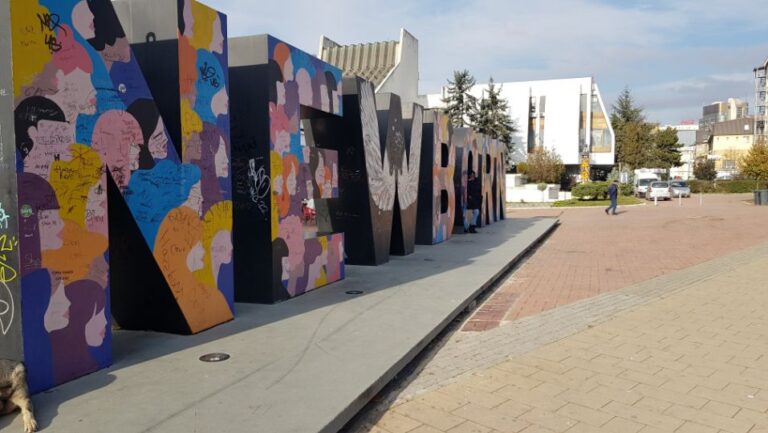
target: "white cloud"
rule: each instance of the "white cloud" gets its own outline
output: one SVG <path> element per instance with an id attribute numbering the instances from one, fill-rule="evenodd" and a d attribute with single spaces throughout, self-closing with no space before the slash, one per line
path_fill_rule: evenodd
<path id="1" fill-rule="evenodd" d="M 665 116 L 656 120 L 666 123 L 678 121 L 680 116 L 698 116 L 700 100 L 721 99 L 731 96 L 745 97 L 743 88 L 750 88 L 752 68 L 768 56 L 768 36 L 765 32 L 761 10 L 757 10 L 753 1 L 673 0 L 628 3 L 624 1 L 560 0 L 544 2 L 511 2 L 503 0 L 469 0 L 364 2 L 348 0 L 273 2 L 255 3 L 244 0 L 209 0 L 210 5 L 228 14 L 231 36 L 269 33 L 314 54 L 321 34 L 342 43 L 353 43 L 397 39 L 399 27 L 405 27 L 420 40 L 421 92 L 436 92 L 455 69 L 468 69 L 483 83 L 491 75 L 497 81 L 529 80 L 593 75 L 601 87 L 606 103 L 610 104 L 626 84 L 646 107 L 649 117 Z M 761 40 L 734 40 L 732 45 L 723 42 L 749 31 L 764 35 Z"/>

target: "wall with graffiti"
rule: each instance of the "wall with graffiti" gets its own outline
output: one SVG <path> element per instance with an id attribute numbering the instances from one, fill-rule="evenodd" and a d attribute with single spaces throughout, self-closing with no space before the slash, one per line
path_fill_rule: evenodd
<path id="1" fill-rule="evenodd" d="M 483 210 L 481 213 L 484 226 L 505 219 L 505 172 L 506 145 L 498 140 L 488 137 L 483 137 L 483 175 L 482 179 L 483 193 Z"/>
<path id="2" fill-rule="evenodd" d="M 180 105 L 196 100 L 190 108 L 204 123 L 196 131 L 202 136 L 207 125 L 218 127 L 218 146 L 203 146 L 209 140 L 197 139 L 199 151 L 182 159 L 175 149 L 110 0 L 14 0 L 10 1 L 13 60 L 14 121 L 18 186 L 18 203 L 23 349 L 33 393 L 111 364 L 110 299 L 110 271 L 114 289 L 124 295 L 115 297 L 131 305 L 115 316 L 123 326 L 193 334 L 232 319 L 231 294 L 219 287 L 222 269 L 230 253 L 227 190 L 214 184 L 227 185 L 228 173 L 220 168 L 226 165 L 227 105 L 214 102 L 226 97 L 226 84 L 217 95 L 201 74 L 192 81 L 194 89 L 185 93 Z M 217 14 L 196 44 L 198 58 L 218 62 L 218 73 L 223 77 L 227 58 L 215 55 L 215 34 L 225 34 L 224 15 Z"/>
<path id="3" fill-rule="evenodd" d="M 177 242 L 194 242 L 189 253 L 195 257 L 190 266 L 194 280 L 185 276 L 191 287 L 200 284 L 217 289 L 213 301 L 222 312 L 223 300 L 230 311 L 234 311 L 234 300 L 230 150 L 228 59 L 226 43 L 227 27 L 226 16 L 194 0 L 125 0 L 116 4 L 120 21 L 128 24 L 124 30 L 132 45 L 133 55 L 141 69 L 152 99 L 142 97 L 130 103 L 128 110 L 139 120 L 149 153 L 139 160 L 139 169 L 153 168 L 152 159 L 162 158 L 167 152 L 169 139 L 183 163 L 199 168 L 199 180 L 191 186 L 187 203 L 200 223 L 192 222 L 197 233 L 190 241 L 162 236 L 154 249 L 171 247 Z M 113 314 L 119 323 L 132 323 L 134 318 L 138 303 L 151 296 L 120 280 L 112 283 Z M 113 271 L 130 270 L 132 249 L 125 246 L 132 241 L 127 239 L 120 243 L 110 242 L 110 254 L 113 260 Z M 205 324 L 185 313 L 194 333 L 209 326 Z M 174 264 L 155 253 L 160 269 L 166 274 Z M 143 182 L 152 183 L 157 181 L 157 174 L 141 173 Z M 119 212 L 111 218 L 126 219 L 132 216 Z M 143 192 L 148 189 L 142 184 L 139 189 Z M 150 20 L 146 14 L 152 14 L 155 18 Z M 121 221 L 125 226 L 131 221 Z"/>
<path id="4" fill-rule="evenodd" d="M 13 85 L 10 57 L 4 54 L 11 51 L 10 24 L 10 10 L 6 7 L 0 7 L 0 343 L 0 358 L 23 360 L 22 346 L 20 281 L 19 276 L 18 211 L 15 165 L 15 150 L 13 128 Z"/>
<path id="5" fill-rule="evenodd" d="M 235 253 L 237 300 L 251 302 L 274 302 L 290 298 L 344 278 L 344 234 L 331 231 L 325 201 L 338 197 L 338 157 L 336 151 L 315 147 L 311 132 L 311 119 L 330 115 L 342 116 L 342 83 L 340 70 L 273 37 L 261 36 L 230 39 L 231 85 L 239 91 L 232 94 L 232 136 L 235 210 L 234 215 L 234 231 L 239 243 Z"/>
<path id="6" fill-rule="evenodd" d="M 415 246 L 416 218 L 421 147 L 421 107 L 414 105 L 410 114 L 407 133 L 399 96 L 392 94 L 374 94 L 373 84 L 356 76 L 343 79 L 344 116 L 340 117 L 328 117 L 311 120 L 313 141 L 325 143 L 339 153 L 339 199 L 328 203 L 332 229 L 345 232 L 345 250 L 348 264 L 378 265 L 388 262 L 390 254 L 405 255 L 413 253 Z"/>
<path id="7" fill-rule="evenodd" d="M 408 255 L 415 252 L 418 203 L 423 131 L 423 107 L 417 104 L 411 104 L 400 109 L 400 98 L 393 94 L 377 94 L 378 114 L 380 125 L 387 124 L 388 131 L 387 136 L 399 142 L 402 135 L 403 146 L 397 145 L 393 146 L 396 152 L 402 150 L 401 165 L 395 169 L 397 176 L 397 191 L 390 249 L 390 253 L 396 255 Z M 397 121 L 402 113 L 402 131 Z M 402 109 L 408 109 L 409 112 L 400 113 Z"/>
<path id="8" fill-rule="evenodd" d="M 449 239 L 453 233 L 454 221 L 456 217 L 456 197 L 454 185 L 454 178 L 456 154 L 451 138 L 452 128 L 449 119 L 444 113 L 434 110 L 428 110 L 424 114 L 419 189 L 417 231 L 416 240 L 417 244 L 428 245 L 441 243 Z"/>
<path id="9" fill-rule="evenodd" d="M 226 16 L 193 0 L 0 0 L 0 357 L 26 361 L 31 391 L 36 393 L 111 364 L 111 317 L 123 328 L 190 334 L 232 320 L 235 302 L 279 302 L 345 278 L 345 254 L 353 264 L 382 264 L 393 254 L 412 254 L 416 243 L 430 245 L 447 241 L 466 216 L 466 171 L 471 168 L 481 176 L 484 196 L 481 224 L 504 219 L 504 146 L 469 130 L 453 130 L 446 115 L 414 105 L 404 109 L 397 94 L 374 94 L 373 84 L 358 78 L 342 79 L 342 71 L 270 35 L 228 39 Z"/>
<path id="10" fill-rule="evenodd" d="M 470 128 L 454 128 L 452 135 L 452 141 L 456 151 L 456 170 L 454 178 L 454 183 L 457 193 L 455 231 L 462 232 L 472 217 L 471 211 L 467 209 L 467 190 L 468 174 L 470 170 L 475 172 L 480 180 L 483 199 L 477 224 L 481 227 L 504 219 L 505 161 L 505 145 L 497 140 L 476 132 Z"/>

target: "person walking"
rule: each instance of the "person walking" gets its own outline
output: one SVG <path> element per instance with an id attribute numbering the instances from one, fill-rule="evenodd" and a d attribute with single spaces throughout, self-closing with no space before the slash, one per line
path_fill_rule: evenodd
<path id="1" fill-rule="evenodd" d="M 468 174 L 467 201 L 467 208 L 472 211 L 471 223 L 465 219 L 465 233 L 477 233 L 477 222 L 480 212 L 482 201 L 482 190 L 480 182 L 474 171 L 470 170 Z"/>
<path id="2" fill-rule="evenodd" d="M 617 206 L 619 185 L 618 180 L 614 180 L 611 184 L 608 189 L 608 194 L 611 202 L 609 207 L 604 210 L 607 215 L 610 213 L 613 215 L 617 215 Z"/>

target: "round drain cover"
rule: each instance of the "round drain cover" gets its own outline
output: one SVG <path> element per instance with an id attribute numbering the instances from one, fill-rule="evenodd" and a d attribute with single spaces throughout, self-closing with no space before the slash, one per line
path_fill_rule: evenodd
<path id="1" fill-rule="evenodd" d="M 209 353 L 211 354 L 207 354 L 200 357 L 199 360 L 205 362 L 220 362 L 228 360 L 230 357 L 230 355 L 225 353 Z"/>
<path id="2" fill-rule="evenodd" d="M 357 290 L 351 290 L 351 291 L 344 292 L 349 295 L 359 295 L 364 293 L 363 291 Z"/>

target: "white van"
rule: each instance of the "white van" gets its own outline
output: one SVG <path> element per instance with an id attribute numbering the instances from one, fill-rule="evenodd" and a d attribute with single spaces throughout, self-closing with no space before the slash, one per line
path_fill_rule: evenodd
<path id="1" fill-rule="evenodd" d="M 650 183 L 660 180 L 659 176 L 655 173 L 637 170 L 635 173 L 634 194 L 637 197 L 646 197 L 646 196 Z"/>

